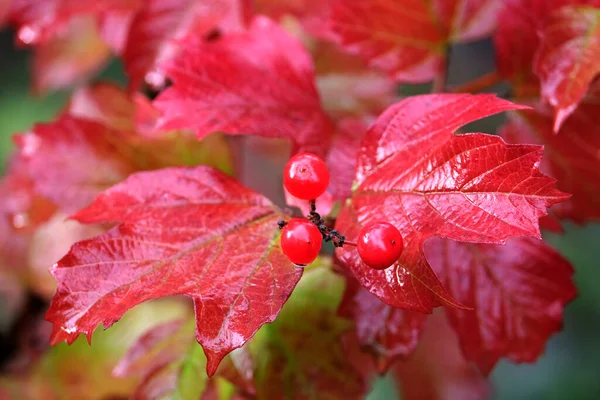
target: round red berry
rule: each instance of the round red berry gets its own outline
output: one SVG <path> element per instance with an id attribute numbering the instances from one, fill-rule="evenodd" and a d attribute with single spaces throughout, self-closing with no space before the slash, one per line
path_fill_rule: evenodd
<path id="1" fill-rule="evenodd" d="M 305 200 L 312 200 L 317 198 L 325 192 L 329 184 L 330 176 L 328 168 L 324 161 L 316 155 L 309 153 L 299 153 L 290 158 L 284 169 L 284 186 L 290 194 L 297 198 Z"/>
<path id="2" fill-rule="evenodd" d="M 357 250 L 360 257 L 366 265 L 374 269 L 380 270 L 388 268 L 396 262 L 400 256 L 403 250 L 403 239 L 401 234 L 396 227 L 386 222 L 373 222 L 363 227 L 358 236 Z"/>
<path id="3" fill-rule="evenodd" d="M 322 235 L 316 225 L 306 219 L 298 218 L 294 218 L 287 223 L 282 229 L 281 246 L 283 253 L 289 258 L 292 263 L 303 266 L 309 264 L 315 260 L 321 248 L 322 242 Z"/>

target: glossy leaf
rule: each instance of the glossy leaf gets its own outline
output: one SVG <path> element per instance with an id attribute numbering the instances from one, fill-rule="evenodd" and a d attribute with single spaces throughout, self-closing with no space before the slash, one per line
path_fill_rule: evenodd
<path id="1" fill-rule="evenodd" d="M 462 307 L 443 287 L 425 259 L 422 249 L 423 241 L 432 236 L 440 236 L 468 242 L 503 243 L 508 237 L 525 235 L 539 237 L 538 220 L 552 204 L 565 200 L 567 195 L 553 188 L 554 180 L 539 172 L 538 167 L 542 154 L 541 146 L 507 144 L 496 136 L 481 134 L 453 135 L 455 130 L 471 121 L 499 112 L 523 107 L 489 95 L 416 95 L 393 105 L 381 115 L 367 133 L 359 156 L 354 191 L 337 219 L 336 228 L 354 242 L 361 227 L 372 221 L 385 220 L 395 225 L 404 237 L 404 250 L 397 264 L 383 271 L 373 270 L 362 263 L 355 249 L 347 246 L 337 249 L 337 256 L 354 274 L 365 288 L 391 306 L 429 313 L 440 301 L 447 305 Z"/>
<path id="2" fill-rule="evenodd" d="M 394 368 L 394 373 L 400 388 L 402 399 L 407 400 L 461 400 L 465 399 L 482 400 L 489 398 L 491 392 L 489 383 L 484 379 L 476 368 L 463 357 L 456 336 L 442 314 L 435 314 L 429 317 L 422 337 L 416 351 L 407 362 L 403 361 L 397 363 Z"/>
<path id="3" fill-rule="evenodd" d="M 330 22 L 332 31 L 347 51 L 361 55 L 373 67 L 388 72 L 396 81 L 417 83 L 432 80 L 442 68 L 445 50 L 450 42 L 474 40 L 490 33 L 495 25 L 496 12 L 501 2 L 494 0 L 411 0 L 400 3 L 395 0 L 332 0 Z"/>
<path id="4" fill-rule="evenodd" d="M 365 289 L 350 281 L 347 287 L 339 310 L 340 314 L 353 320 L 356 326 L 358 341 L 361 348 L 371 353 L 375 359 L 375 364 L 379 373 L 384 374 L 393 362 L 400 358 L 404 358 L 410 355 L 416 347 L 426 318 L 425 314 L 393 308 L 379 300 Z"/>
<path id="5" fill-rule="evenodd" d="M 569 262 L 553 249 L 538 239 L 528 238 L 518 238 L 509 240 L 506 245 L 470 244 L 436 238 L 426 244 L 427 259 L 444 285 L 457 300 L 474 306 L 477 311 L 469 312 L 453 309 L 446 309 L 450 323 L 457 332 L 465 357 L 477 364 L 482 373 L 488 375 L 501 357 L 507 357 L 516 362 L 533 362 L 541 355 L 550 336 L 562 328 L 564 306 L 576 296 L 576 290 L 572 280 L 573 269 Z"/>
<path id="6" fill-rule="evenodd" d="M 213 375 L 222 358 L 232 350 L 241 346 L 265 323 L 273 321 L 301 276 L 302 269 L 293 266 L 280 250 L 278 220 L 283 217 L 268 200 L 244 187 L 222 173 L 208 167 L 174 168 L 135 174 L 107 191 L 87 208 L 75 214 L 74 218 L 83 222 L 121 222 L 119 226 L 96 238 L 78 243 L 51 271 L 58 282 L 58 288 L 46 317 L 54 324 L 52 342 L 73 341 L 81 332 L 89 336 L 98 323 L 110 328 L 129 309 L 146 300 L 173 295 L 186 295 L 194 300 L 197 324 L 197 340 L 203 347 L 208 358 L 207 369 L 209 375 Z"/>
<path id="7" fill-rule="evenodd" d="M 541 33 L 541 39 L 534 63 L 534 68 L 541 81 L 542 99 L 551 104 L 555 110 L 555 117 L 554 132 L 558 131 L 568 116 L 571 115 L 585 95 L 590 83 L 600 71 L 600 8 L 570 6 L 561 8 L 555 11 L 545 20 Z"/>
<path id="8" fill-rule="evenodd" d="M 158 126 L 164 129 L 194 129 L 200 138 L 214 131 L 222 131 L 229 134 L 248 134 L 291 139 L 296 145 L 304 150 L 322 154 L 327 147 L 331 129 L 330 122 L 322 110 L 314 82 L 314 70 L 310 56 L 300 44 L 269 20 L 263 17 L 257 17 L 248 32 L 230 34 L 217 41 L 201 44 L 195 43 L 183 49 L 181 55 L 170 65 L 166 66 L 167 74 L 174 84 L 164 91 L 153 104 L 163 113 Z"/>
<path id="9" fill-rule="evenodd" d="M 335 314 L 342 295 L 344 279 L 325 268 L 316 268 L 307 272 L 273 324 L 265 325 L 251 342 L 243 349 L 249 352 L 252 362 L 252 373 L 257 399 L 277 399 L 281 398 L 294 399 L 318 398 L 337 399 L 364 399 L 365 387 L 360 376 L 350 363 L 341 345 L 341 336 L 351 328 L 351 322 Z"/>
<path id="10" fill-rule="evenodd" d="M 597 122 L 599 110 L 598 106 L 584 105 L 579 108 L 565 123 L 557 136 L 553 131 L 553 116 L 542 111 L 517 113 L 512 114 L 509 123 L 502 128 L 500 134 L 512 143 L 539 143 L 544 145 L 545 155 L 541 165 L 541 169 L 558 180 L 557 185 L 559 189 L 572 194 L 569 200 L 552 207 L 552 213 L 559 218 L 571 219 L 578 223 L 600 219 L 600 171 L 598 167 L 600 160 L 600 128 Z"/>
<path id="11" fill-rule="evenodd" d="M 177 42 L 182 40 L 189 35 L 202 36 L 217 28 L 234 29 L 241 29 L 243 25 L 240 0 L 215 1 L 211 0 L 147 0 L 144 5 L 132 20 L 123 54 L 126 71 L 130 79 L 129 87 L 134 90 L 140 87 L 144 81 L 154 87 L 161 88 L 165 85 L 165 73 L 160 69 L 160 64 L 173 58 L 178 52 Z"/>

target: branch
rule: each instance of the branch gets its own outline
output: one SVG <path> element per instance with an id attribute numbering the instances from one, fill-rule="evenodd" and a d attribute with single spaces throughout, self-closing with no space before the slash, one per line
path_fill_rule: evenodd
<path id="1" fill-rule="evenodd" d="M 497 71 L 493 71 L 477 78 L 473 80 L 456 86 L 451 89 L 451 92 L 456 93 L 476 93 L 488 88 L 501 82 L 502 80 Z"/>
<path id="2" fill-rule="evenodd" d="M 447 83 L 448 77 L 448 72 L 450 63 L 451 51 L 451 47 L 448 43 L 444 48 L 443 57 L 441 63 L 442 64 L 439 73 L 435 76 L 431 90 L 431 93 L 442 93 L 446 92 Z"/>

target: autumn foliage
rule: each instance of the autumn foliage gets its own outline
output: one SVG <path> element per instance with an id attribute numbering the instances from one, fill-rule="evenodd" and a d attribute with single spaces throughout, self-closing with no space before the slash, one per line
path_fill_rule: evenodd
<path id="1" fill-rule="evenodd" d="M 0 288 L 11 287 L 10 299 L 32 292 L 49 303 L 44 320 L 34 320 L 42 348 L 17 357 L 21 360 L 0 379 L 0 398 L 82 398 L 283 399 L 361 399 L 369 392 L 373 376 L 389 372 L 407 399 L 485 398 L 492 391 L 485 379 L 500 359 L 535 363 L 549 338 L 562 328 L 563 309 L 576 295 L 570 263 L 541 239 L 542 228 L 560 233 L 562 220 L 581 224 L 600 219 L 600 108 L 597 76 L 600 71 L 600 2 L 591 0 L 255 0 L 0 0 L 0 22 L 15 30 L 15 44 L 32 48 L 32 83 L 36 94 L 73 87 L 71 100 L 55 119 L 14 135 L 15 149 L 0 187 Z M 307 267 L 292 264 L 281 250 L 279 221 L 308 214 L 310 204 L 284 191 L 281 176 L 287 158 L 301 151 L 323 157 L 331 174 L 328 190 L 315 201 L 323 220 L 353 243 L 364 225 L 383 219 L 400 230 L 404 248 L 396 264 L 382 271 L 365 266 L 354 246 L 324 246 L 318 259 Z M 452 88 L 446 81 L 451 47 L 492 36 L 497 68 L 481 79 Z M 93 77 L 112 57 L 119 57 L 129 81 L 125 88 Z M 495 133 L 469 133 L 464 126 L 502 112 L 507 120 Z M 398 85 L 432 82 L 432 94 L 401 96 Z M 508 94 L 478 93 L 504 80 L 511 86 Z M 67 364 L 94 364 L 96 380 Z M 269 184 L 280 196 L 271 199 L 256 190 Z M 7 306 L 17 315 L 25 305 L 17 301 Z M 52 370 L 63 368 L 71 378 L 53 377 Z"/>

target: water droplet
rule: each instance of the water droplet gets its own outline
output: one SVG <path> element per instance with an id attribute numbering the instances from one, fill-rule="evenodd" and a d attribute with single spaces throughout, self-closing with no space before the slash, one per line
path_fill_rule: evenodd
<path id="1" fill-rule="evenodd" d="M 25 25 L 20 28 L 17 34 L 17 39 L 20 43 L 25 45 L 29 45 L 38 40 L 40 33 L 40 28 L 35 25 Z"/>
<path id="2" fill-rule="evenodd" d="M 23 139 L 21 151 L 22 154 L 27 157 L 32 156 L 36 153 L 39 148 L 41 144 L 41 141 L 39 137 L 33 134 L 28 134 L 24 136 L 23 135 Z"/>
<path id="3" fill-rule="evenodd" d="M 26 227 L 29 223 L 29 218 L 28 214 L 24 213 L 18 213 L 14 215 L 13 214 L 12 221 L 13 227 L 16 229 L 21 229 Z"/>
<path id="4" fill-rule="evenodd" d="M 145 80 L 148 85 L 155 89 L 160 89 L 164 87 L 166 83 L 166 78 L 163 72 L 155 69 L 155 70 L 148 72 L 145 76 Z"/>
<path id="5" fill-rule="evenodd" d="M 398 283 L 400 287 L 403 287 L 405 283 L 406 278 L 409 274 L 409 272 L 403 267 L 399 267 L 397 268 L 396 269 L 396 278 Z"/>
<path id="6" fill-rule="evenodd" d="M 61 329 L 67 333 L 70 334 L 75 333 L 77 330 L 78 329 L 77 326 L 74 326 L 70 328 L 63 326 L 61 326 Z"/>

